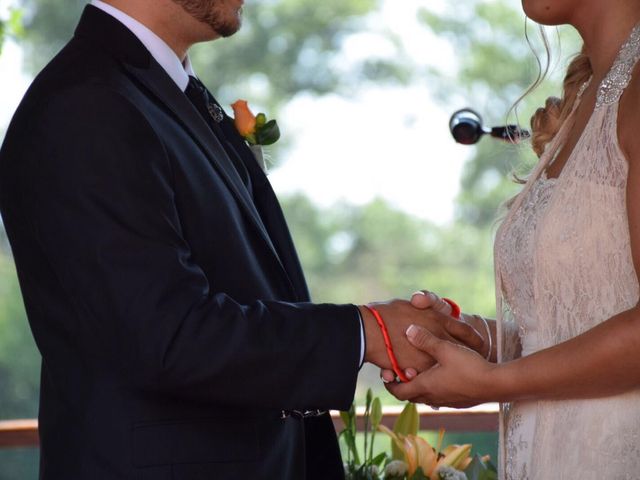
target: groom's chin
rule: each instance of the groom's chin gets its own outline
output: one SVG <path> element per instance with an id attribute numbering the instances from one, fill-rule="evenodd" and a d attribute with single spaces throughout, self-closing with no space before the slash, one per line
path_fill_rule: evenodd
<path id="1" fill-rule="evenodd" d="M 215 26 L 212 26 L 215 32 L 218 36 L 223 38 L 227 38 L 235 34 L 241 29 L 242 25 L 242 8 L 240 7 L 236 13 L 235 17 L 229 19 L 225 22 Z"/>

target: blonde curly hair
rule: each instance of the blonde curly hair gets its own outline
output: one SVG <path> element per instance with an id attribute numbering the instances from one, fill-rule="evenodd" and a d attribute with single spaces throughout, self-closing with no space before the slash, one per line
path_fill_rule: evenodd
<path id="1" fill-rule="evenodd" d="M 534 151 L 538 156 L 542 155 L 546 146 L 555 136 L 572 109 L 581 86 L 589 79 L 592 73 L 592 67 L 583 47 L 581 52 L 570 62 L 563 84 L 563 91 L 562 98 L 550 97 L 545 101 L 545 106 L 538 109 L 531 119 L 531 144 Z"/>

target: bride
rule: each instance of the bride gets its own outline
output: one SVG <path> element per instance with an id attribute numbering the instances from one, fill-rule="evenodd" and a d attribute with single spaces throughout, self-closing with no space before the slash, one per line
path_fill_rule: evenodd
<path id="1" fill-rule="evenodd" d="M 550 99 L 532 118 L 533 146 L 541 158 L 522 191 L 513 202 L 496 236 L 495 255 L 498 320 L 494 321 L 466 314 L 461 317 L 484 334 L 486 359 L 471 350 L 438 339 L 421 328 L 411 326 L 407 333 L 411 342 L 435 358 L 439 364 L 404 384 L 387 384 L 397 398 L 439 406 L 461 407 L 491 401 L 501 401 L 501 479 L 640 479 L 640 316 L 638 275 L 640 268 L 640 74 L 637 61 L 640 56 L 640 0 L 523 0 L 523 7 L 529 18 L 546 25 L 570 24 L 577 29 L 585 43 L 581 54 L 568 66 L 562 101 Z M 413 296 L 415 306 L 434 307 L 441 301 L 433 294 Z"/>

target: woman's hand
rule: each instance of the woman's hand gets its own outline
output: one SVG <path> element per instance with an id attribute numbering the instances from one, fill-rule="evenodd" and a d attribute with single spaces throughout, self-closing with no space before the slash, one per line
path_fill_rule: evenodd
<path id="1" fill-rule="evenodd" d="M 459 408 L 467 407 L 490 401 L 495 400 L 500 387 L 497 376 L 500 366 L 487 361 L 476 352 L 466 347 L 442 340 L 431 334 L 428 330 L 412 325 L 407 331 L 407 338 L 414 346 L 431 356 L 437 361 L 437 365 L 419 374 L 408 383 L 389 383 L 385 386 L 396 398 L 417 403 L 422 403 L 437 407 L 444 406 Z"/>

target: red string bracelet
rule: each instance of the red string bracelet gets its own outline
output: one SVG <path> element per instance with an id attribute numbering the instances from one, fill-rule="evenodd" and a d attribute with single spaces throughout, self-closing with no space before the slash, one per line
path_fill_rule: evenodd
<path id="1" fill-rule="evenodd" d="M 374 308 L 366 305 L 364 306 L 372 313 L 376 320 L 383 336 L 384 341 L 388 357 L 392 365 L 392 368 L 397 377 L 403 382 L 409 382 L 409 380 L 400 368 L 394 353 L 388 332 L 388 331 L 380 313 Z"/>
<path id="2" fill-rule="evenodd" d="M 446 298 L 442 298 L 443 302 L 444 301 L 451 306 L 452 310 L 450 315 L 456 319 L 460 319 L 461 313 L 461 309 L 459 305 L 457 303 L 450 299 Z"/>

